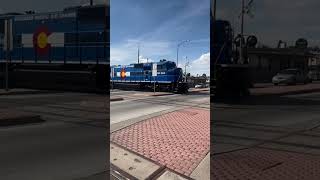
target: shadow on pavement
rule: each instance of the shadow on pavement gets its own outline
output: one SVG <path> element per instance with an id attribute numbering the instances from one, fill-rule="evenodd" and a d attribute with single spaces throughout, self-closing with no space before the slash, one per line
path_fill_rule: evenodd
<path id="1" fill-rule="evenodd" d="M 239 98 L 234 97 L 222 98 L 215 97 L 211 97 L 211 103 L 222 103 L 236 105 L 271 105 L 269 106 L 276 105 L 286 105 L 290 106 L 290 105 L 294 106 L 298 105 L 311 106 L 319 106 L 320 104 L 320 100 L 305 99 L 301 99 L 289 97 L 286 97 L 282 95 L 265 95 L 263 96 L 251 96 Z"/>

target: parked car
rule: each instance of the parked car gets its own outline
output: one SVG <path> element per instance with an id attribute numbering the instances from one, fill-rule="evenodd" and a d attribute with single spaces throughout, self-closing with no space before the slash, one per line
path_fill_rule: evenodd
<path id="1" fill-rule="evenodd" d="M 308 76 L 311 80 L 320 80 L 320 66 L 311 66 L 309 69 Z"/>
<path id="2" fill-rule="evenodd" d="M 311 79 L 309 78 L 307 73 L 300 69 L 285 69 L 281 71 L 276 75 L 272 78 L 272 83 L 275 85 L 283 84 L 292 85 L 299 83 L 303 83 L 305 84 L 311 82 Z"/>
<path id="3" fill-rule="evenodd" d="M 194 86 L 196 87 L 194 88 L 205 88 L 207 86 L 204 84 L 198 84 Z"/>

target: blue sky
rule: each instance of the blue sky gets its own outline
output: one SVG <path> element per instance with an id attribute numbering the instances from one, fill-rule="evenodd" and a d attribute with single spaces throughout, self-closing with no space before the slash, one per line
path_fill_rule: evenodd
<path id="1" fill-rule="evenodd" d="M 179 66 L 183 68 L 187 58 L 191 65 L 186 70 L 195 75 L 204 73 L 209 74 L 210 70 L 210 54 L 209 50 L 210 44 L 210 0 L 163 0 L 159 1 L 153 0 L 111 0 L 110 4 L 111 8 L 111 30 L 110 34 L 111 38 L 111 64 L 128 64 L 137 62 L 137 48 L 140 43 L 140 60 L 145 62 L 147 58 L 151 61 L 158 61 L 161 59 L 176 61 L 176 47 L 178 43 L 184 40 L 189 40 L 191 41 L 180 47 L 179 52 Z"/>

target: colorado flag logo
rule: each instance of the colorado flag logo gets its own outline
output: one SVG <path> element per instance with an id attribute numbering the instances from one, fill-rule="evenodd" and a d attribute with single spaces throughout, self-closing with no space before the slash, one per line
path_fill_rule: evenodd
<path id="1" fill-rule="evenodd" d="M 64 45 L 64 33 L 55 32 L 51 32 L 46 26 L 40 26 L 35 30 L 33 34 L 22 34 L 22 45 L 25 47 L 34 47 L 39 55 L 47 55 L 51 47 L 63 47 Z"/>

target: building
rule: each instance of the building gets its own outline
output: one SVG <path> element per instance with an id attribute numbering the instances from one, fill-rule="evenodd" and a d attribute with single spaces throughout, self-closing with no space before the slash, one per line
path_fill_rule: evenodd
<path id="1" fill-rule="evenodd" d="M 207 77 L 201 76 L 196 77 L 194 76 L 190 76 L 192 77 L 187 77 L 187 80 L 189 87 L 195 87 L 195 85 L 200 84 L 208 84 L 210 83 L 209 79 L 211 78 L 209 77 L 205 76 Z"/>
<path id="2" fill-rule="evenodd" d="M 311 53 L 306 49 L 292 48 L 250 48 L 248 50 L 249 66 L 251 70 L 251 74 L 253 82 L 257 83 L 262 82 L 271 82 L 272 77 L 276 74 L 281 70 L 288 68 L 300 68 L 304 70 L 307 70 L 310 63 L 314 58 L 315 60 L 315 55 Z"/>
<path id="3" fill-rule="evenodd" d="M 315 56 L 310 58 L 308 63 L 310 67 L 311 66 L 316 66 L 320 65 L 320 53 L 318 52 L 312 52 L 314 55 Z"/>

